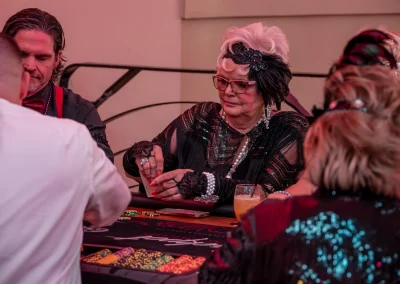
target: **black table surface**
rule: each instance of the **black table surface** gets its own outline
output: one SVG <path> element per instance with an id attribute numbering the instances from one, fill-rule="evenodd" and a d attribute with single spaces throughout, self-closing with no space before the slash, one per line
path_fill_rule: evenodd
<path id="1" fill-rule="evenodd" d="M 149 198 L 143 193 L 132 193 L 132 199 L 129 206 L 132 207 L 137 207 L 157 209 L 166 208 L 177 208 L 195 210 L 211 212 L 215 216 L 219 216 L 226 217 L 235 218 L 234 207 L 233 209 L 233 204 L 218 204 L 214 206 L 208 205 L 202 205 L 200 202 L 196 203 L 188 201 L 189 202 L 179 202 L 163 201 L 159 199 L 153 198 Z"/>
<path id="2" fill-rule="evenodd" d="M 118 221 L 111 226 L 99 229 L 93 227 L 86 223 L 84 225 L 84 232 L 83 245 L 93 245 L 107 247 L 126 247 L 141 248 L 153 251 L 160 251 L 165 253 L 180 254 L 188 254 L 194 256 L 201 256 L 208 257 L 212 251 L 221 246 L 225 240 L 228 232 L 233 229 L 229 227 L 222 227 L 203 224 L 198 224 L 143 218 L 136 218 L 134 217 L 127 221 Z"/>
<path id="3" fill-rule="evenodd" d="M 168 220 L 132 217 L 131 220 L 118 221 L 111 226 L 102 228 L 96 228 L 85 222 L 83 227 L 84 231 L 83 244 L 85 248 L 90 248 L 94 251 L 109 248 L 115 251 L 124 247 L 131 247 L 135 249 L 145 249 L 151 251 L 160 251 L 166 254 L 170 254 L 176 257 L 185 254 L 195 257 L 201 256 L 208 257 L 216 248 L 220 247 L 225 240 L 227 235 L 233 228 L 203 224 L 198 224 L 187 222 L 179 222 Z M 107 283 L 126 284 L 147 283 L 156 284 L 160 283 L 171 284 L 179 283 L 184 284 L 197 283 L 197 270 L 180 275 L 135 269 L 125 269 L 111 266 L 86 263 L 81 263 L 82 279 L 82 283 L 87 284 L 98 284 Z"/>

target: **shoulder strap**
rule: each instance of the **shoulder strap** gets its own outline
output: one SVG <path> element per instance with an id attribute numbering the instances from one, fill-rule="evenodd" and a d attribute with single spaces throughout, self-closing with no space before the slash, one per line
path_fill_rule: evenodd
<path id="1" fill-rule="evenodd" d="M 63 116 L 63 106 L 64 92 L 62 88 L 63 87 L 55 86 L 55 100 L 56 104 L 57 116 L 58 118 L 62 118 Z"/>
<path id="2" fill-rule="evenodd" d="M 295 110 L 299 113 L 306 117 L 308 117 L 312 116 L 299 102 L 295 96 L 291 93 L 290 93 L 286 96 L 285 101 L 286 103 Z"/>

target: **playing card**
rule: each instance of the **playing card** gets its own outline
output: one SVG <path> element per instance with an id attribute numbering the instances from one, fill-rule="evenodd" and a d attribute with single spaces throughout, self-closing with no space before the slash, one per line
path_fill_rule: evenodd
<path id="1" fill-rule="evenodd" d="M 141 176 L 142 183 L 145 189 L 147 197 L 150 198 L 155 197 L 152 194 L 153 191 L 157 190 L 160 186 L 161 185 L 151 186 L 150 187 L 151 180 L 147 179 L 141 172 L 140 174 L 140 178 Z"/>

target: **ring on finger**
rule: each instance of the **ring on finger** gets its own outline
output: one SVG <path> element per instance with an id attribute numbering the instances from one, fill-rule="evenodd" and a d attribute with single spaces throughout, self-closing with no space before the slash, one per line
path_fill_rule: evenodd
<path id="1" fill-rule="evenodd" d="M 150 161 L 149 160 L 149 159 L 145 157 L 145 158 L 140 159 L 140 165 L 142 166 Z"/>

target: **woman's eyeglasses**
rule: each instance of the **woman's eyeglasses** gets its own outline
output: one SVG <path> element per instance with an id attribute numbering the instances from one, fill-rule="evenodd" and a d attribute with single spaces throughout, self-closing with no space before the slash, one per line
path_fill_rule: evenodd
<path id="1" fill-rule="evenodd" d="M 229 83 L 230 84 L 233 92 L 239 94 L 246 93 L 249 86 L 256 84 L 256 81 L 235 80 L 228 80 L 220 76 L 216 75 L 213 76 L 213 81 L 214 85 L 217 90 L 224 91 L 227 89 Z"/>

